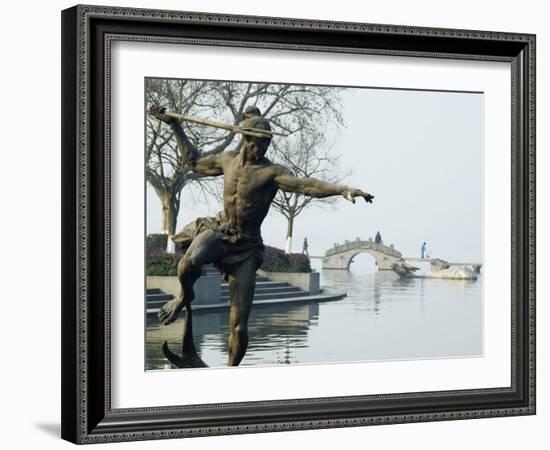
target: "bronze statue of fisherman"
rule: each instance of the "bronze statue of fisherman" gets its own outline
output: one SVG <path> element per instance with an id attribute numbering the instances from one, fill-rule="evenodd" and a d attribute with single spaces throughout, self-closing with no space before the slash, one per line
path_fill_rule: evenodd
<path id="1" fill-rule="evenodd" d="M 245 111 L 242 128 L 233 130 L 243 134 L 243 143 L 241 151 L 226 151 L 219 154 L 203 156 L 187 137 L 180 123 L 182 116 L 167 112 L 163 107 L 153 107 L 148 111 L 156 118 L 167 123 L 173 131 L 183 159 L 193 172 L 206 176 L 224 176 L 223 210 L 214 217 L 200 218 L 185 227 L 183 231 L 173 237 L 175 244 L 187 250 L 178 263 L 177 275 L 182 288 L 179 296 L 163 305 L 157 316 L 164 325 L 174 322 L 182 308 L 186 308 L 181 356 L 172 353 L 165 342 L 163 348 L 165 356 L 177 367 L 205 367 L 206 365 L 197 354 L 193 345 L 191 303 L 194 298 L 193 285 L 200 276 L 203 265 L 212 263 L 223 273 L 229 284 L 230 304 L 228 366 L 238 366 L 245 355 L 248 343 L 248 320 L 254 296 L 256 272 L 261 265 L 264 248 L 261 235 L 261 225 L 278 190 L 320 198 L 340 195 L 355 203 L 355 197 L 361 197 L 370 204 L 374 197 L 363 191 L 345 186 L 330 184 L 314 178 L 297 178 L 285 167 L 271 162 L 265 155 L 270 144 L 273 134 L 281 134 L 272 131 L 269 122 L 261 114 L 259 108 L 248 106 Z"/>

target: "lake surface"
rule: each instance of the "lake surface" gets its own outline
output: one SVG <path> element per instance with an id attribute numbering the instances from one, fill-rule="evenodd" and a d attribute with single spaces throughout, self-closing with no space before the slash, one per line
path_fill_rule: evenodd
<path id="1" fill-rule="evenodd" d="M 241 365 L 307 364 L 313 363 L 482 356 L 483 350 L 482 332 L 483 306 L 482 298 L 483 286 L 482 275 L 475 281 L 443 280 L 422 278 L 401 280 L 392 272 L 365 273 L 352 267 L 352 271 L 321 271 L 321 285 L 328 289 L 347 292 L 347 297 L 338 301 L 322 303 L 253 307 L 249 322 L 249 347 Z M 196 349 L 210 367 L 225 366 L 227 361 L 228 311 L 197 312 L 192 316 Z M 170 369 L 161 351 L 161 343 L 167 340 L 175 352 L 181 346 L 182 318 L 168 326 L 160 326 L 156 318 L 150 317 L 147 324 L 146 369 Z"/>

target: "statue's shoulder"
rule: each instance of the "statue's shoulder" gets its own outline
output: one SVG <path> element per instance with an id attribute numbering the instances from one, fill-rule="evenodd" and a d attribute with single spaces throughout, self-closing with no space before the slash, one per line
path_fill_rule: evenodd
<path id="1" fill-rule="evenodd" d="M 233 158 L 239 155 L 240 153 L 239 151 L 235 150 L 227 150 L 222 153 L 222 154 L 228 157 Z"/>
<path id="2" fill-rule="evenodd" d="M 239 152 L 234 150 L 229 150 L 222 152 L 220 155 L 220 157 L 226 160 L 232 160 L 236 158 L 239 154 Z"/>
<path id="3" fill-rule="evenodd" d="M 270 162 L 270 168 L 271 166 L 273 172 L 276 176 L 285 175 L 292 175 L 292 172 L 286 167 L 280 164 Z"/>
<path id="4" fill-rule="evenodd" d="M 280 165 L 271 161 L 271 160 L 264 156 L 262 159 L 262 165 L 268 170 L 278 174 L 283 166 Z"/>

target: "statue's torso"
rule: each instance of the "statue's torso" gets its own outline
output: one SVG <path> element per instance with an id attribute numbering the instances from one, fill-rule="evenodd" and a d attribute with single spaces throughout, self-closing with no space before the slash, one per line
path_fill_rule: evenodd
<path id="1" fill-rule="evenodd" d="M 271 203 L 277 191 L 277 186 L 274 179 L 275 175 L 274 166 L 267 160 L 263 163 L 248 164 L 243 165 L 239 155 L 226 163 L 224 170 L 224 210 L 226 219 L 241 233 L 246 236 L 255 237 L 260 235 L 261 225 L 269 209 Z"/>

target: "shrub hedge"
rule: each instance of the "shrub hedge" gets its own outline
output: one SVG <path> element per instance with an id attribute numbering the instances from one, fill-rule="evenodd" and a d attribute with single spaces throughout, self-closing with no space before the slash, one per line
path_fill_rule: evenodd
<path id="1" fill-rule="evenodd" d="M 167 239 L 168 235 L 164 234 L 148 234 L 146 242 L 147 252 L 156 251 L 165 251 L 167 247 Z"/>
<path id="2" fill-rule="evenodd" d="M 294 253 L 287 254 L 282 250 L 274 247 L 266 246 L 264 255 L 263 256 L 264 261 L 260 269 L 269 272 L 292 272 L 309 273 L 312 271 L 310 263 L 310 259 L 306 255 Z"/>
<path id="3" fill-rule="evenodd" d="M 181 255 L 158 250 L 153 250 L 147 252 L 147 275 L 152 276 L 175 276 L 177 273 L 177 264 Z"/>
<path id="4" fill-rule="evenodd" d="M 274 247 L 266 246 L 263 257 L 264 261 L 260 269 L 269 272 L 293 272 L 308 273 L 312 272 L 309 258 L 305 255 L 293 253 L 287 254 L 282 250 Z M 177 272 L 177 265 L 181 254 L 177 254 L 165 253 L 164 248 L 152 247 L 150 251 L 148 245 L 147 260 L 147 275 L 154 276 L 175 276 Z M 149 245 L 149 235 L 148 237 L 148 243 Z"/>

